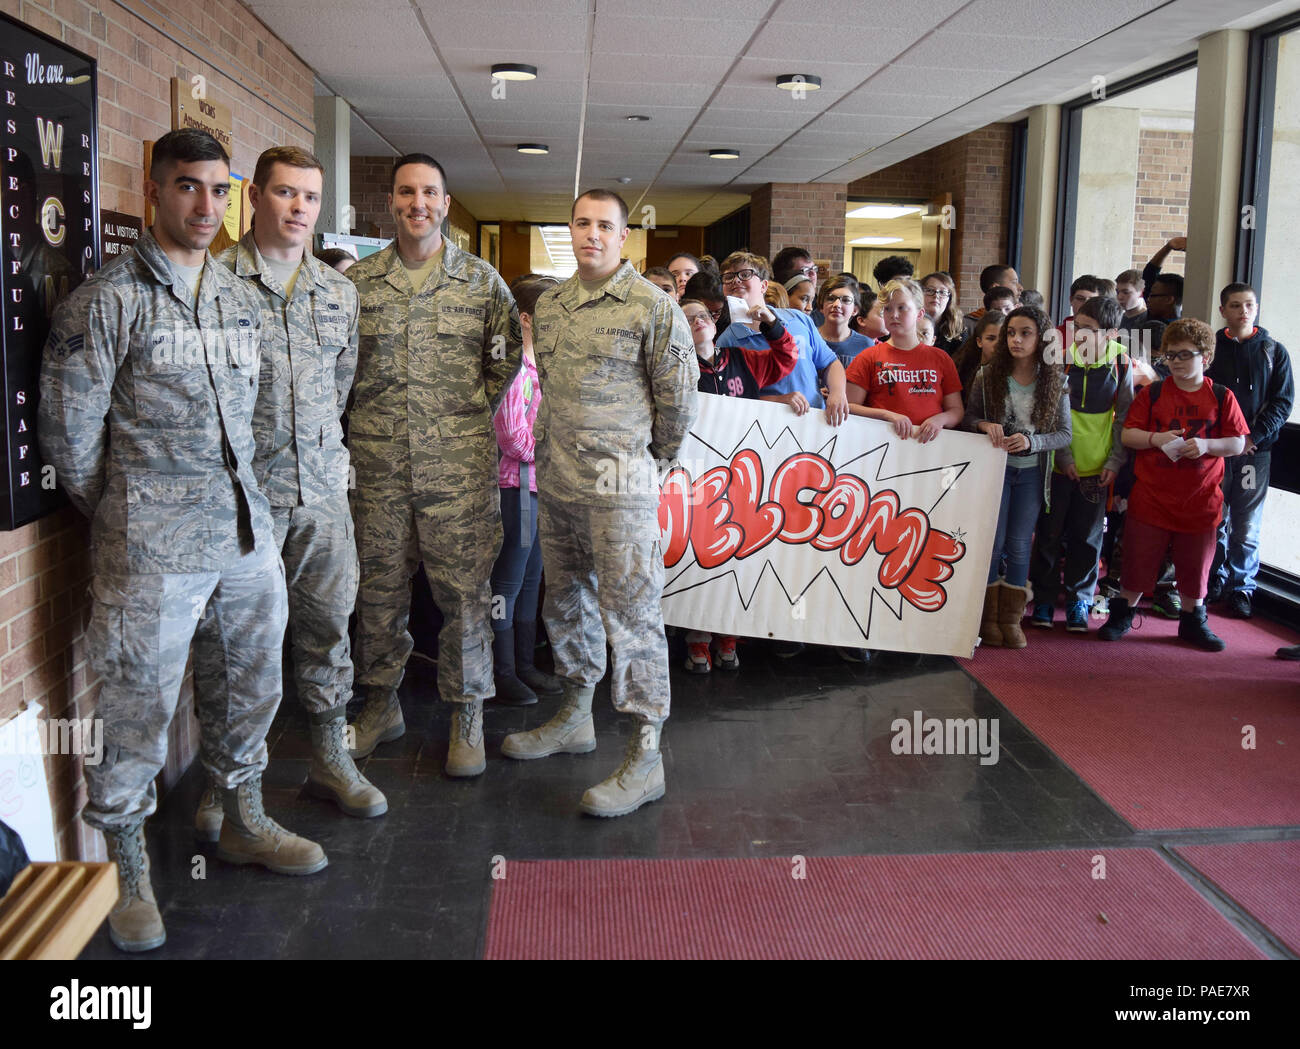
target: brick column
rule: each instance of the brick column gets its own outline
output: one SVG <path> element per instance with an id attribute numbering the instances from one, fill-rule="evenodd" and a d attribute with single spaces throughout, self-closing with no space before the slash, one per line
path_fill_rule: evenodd
<path id="1" fill-rule="evenodd" d="M 750 208 L 751 250 L 770 259 L 784 247 L 794 245 L 807 248 L 816 262 L 822 267 L 822 276 L 840 271 L 843 266 L 847 184 L 809 183 L 805 184 L 767 184 L 752 194 Z"/>

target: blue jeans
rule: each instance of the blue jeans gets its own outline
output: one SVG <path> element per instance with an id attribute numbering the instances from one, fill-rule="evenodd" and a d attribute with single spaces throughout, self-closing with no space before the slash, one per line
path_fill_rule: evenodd
<path id="1" fill-rule="evenodd" d="M 1226 458 L 1222 489 L 1224 493 L 1223 519 L 1218 527 L 1216 552 L 1210 574 L 1211 579 L 1217 578 L 1223 582 L 1225 592 L 1240 591 L 1251 593 L 1256 589 L 1256 578 L 1259 568 L 1259 537 L 1263 505 L 1269 482 L 1271 450 Z"/>
<path id="2" fill-rule="evenodd" d="M 1043 503 L 1044 478 L 1041 465 L 1023 469 L 1007 464 L 988 580 L 990 584 L 997 580 L 999 564 L 1006 557 L 1006 583 L 1022 587 L 1027 584 L 1035 526 Z"/>
<path id="3" fill-rule="evenodd" d="M 503 543 L 491 575 L 491 587 L 493 598 L 491 624 L 495 632 L 511 629 L 516 618 L 525 622 L 536 620 L 542 568 L 542 553 L 537 531 L 538 497 L 536 493 L 523 492 L 522 496 L 528 500 L 526 507 L 521 505 L 521 488 L 500 488 Z M 529 520 L 527 541 L 523 540 L 522 515 L 526 510 Z"/>

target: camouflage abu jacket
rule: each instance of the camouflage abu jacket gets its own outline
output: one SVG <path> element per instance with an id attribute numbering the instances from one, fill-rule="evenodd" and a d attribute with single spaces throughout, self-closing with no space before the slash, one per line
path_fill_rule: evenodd
<path id="1" fill-rule="evenodd" d="M 257 294 L 262 306 L 260 374 L 253 423 L 255 445 L 254 474 L 272 507 L 315 506 L 347 494 L 349 457 L 342 440 L 341 420 L 356 369 L 358 298 L 355 286 L 344 276 L 307 253 L 286 306 L 284 289 L 263 260 L 250 231 L 216 260 L 244 280 Z"/>
<path id="2" fill-rule="evenodd" d="M 273 543 L 269 506 L 253 475 L 254 444 L 250 425 L 257 393 L 260 310 L 256 297 L 239 278 L 206 257 L 195 309 L 163 251 L 147 229 L 131 252 L 107 265 L 77 288 L 57 309 L 45 350 L 40 383 L 39 434 L 42 453 L 75 506 L 92 519 L 92 549 L 96 570 L 138 573 L 211 571 L 228 565 L 256 543 Z"/>

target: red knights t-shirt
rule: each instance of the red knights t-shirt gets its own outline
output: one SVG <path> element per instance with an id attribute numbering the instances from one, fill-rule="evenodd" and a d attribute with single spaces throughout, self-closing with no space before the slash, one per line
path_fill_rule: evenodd
<path id="1" fill-rule="evenodd" d="M 1128 510 L 1138 521 L 1174 532 L 1197 533 L 1214 529 L 1220 520 L 1223 498 L 1220 487 L 1225 467 L 1223 456 L 1209 456 L 1173 461 L 1160 448 L 1138 449 L 1135 460 L 1135 484 L 1130 497 Z M 1247 436 L 1250 430 L 1230 389 L 1224 393 L 1222 420 L 1219 416 L 1219 405 L 1210 380 L 1204 380 L 1200 389 L 1190 393 L 1179 389 L 1171 378 L 1162 382 L 1160 395 L 1153 407 L 1150 386 L 1145 387 L 1134 397 L 1124 427 L 1160 433 L 1181 427 L 1184 438 L 1212 438 Z"/>
<path id="2" fill-rule="evenodd" d="M 866 405 L 904 415 L 917 425 L 943 411 L 943 399 L 946 394 L 961 392 L 962 386 L 951 356 L 934 345 L 920 344 L 911 350 L 900 350 L 888 342 L 883 342 L 862 350 L 846 369 L 846 380 L 866 390 Z"/>

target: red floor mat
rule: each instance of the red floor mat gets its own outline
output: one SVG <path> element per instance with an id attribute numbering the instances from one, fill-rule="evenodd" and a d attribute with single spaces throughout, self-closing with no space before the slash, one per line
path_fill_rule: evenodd
<path id="1" fill-rule="evenodd" d="M 494 884 L 484 957 L 491 959 L 755 959 L 1258 958 L 1263 955 L 1153 851 L 1108 849 L 1104 880 L 1094 880 L 1093 851 L 807 858 L 804 879 L 795 879 L 792 859 L 515 861 Z"/>
<path id="2" fill-rule="evenodd" d="M 1180 847 L 1176 851 L 1269 930 L 1292 951 L 1300 955 L 1300 840 Z"/>
<path id="3" fill-rule="evenodd" d="M 1294 634 L 1272 624 L 1211 616 L 1211 626 L 1229 645 L 1223 653 L 1204 653 L 1176 639 L 1177 623 L 1148 615 L 1142 626 L 1117 643 L 1097 639 L 1095 620 L 1090 635 L 1067 634 L 1059 622 L 1051 632 L 1026 626 L 1027 650 L 980 649 L 973 660 L 959 662 L 1136 829 L 1299 825 L 1300 816 L 1300 664 L 1274 658 L 1275 648 L 1297 642 Z M 1243 729 L 1254 727 L 1255 749 L 1243 748 Z"/>

